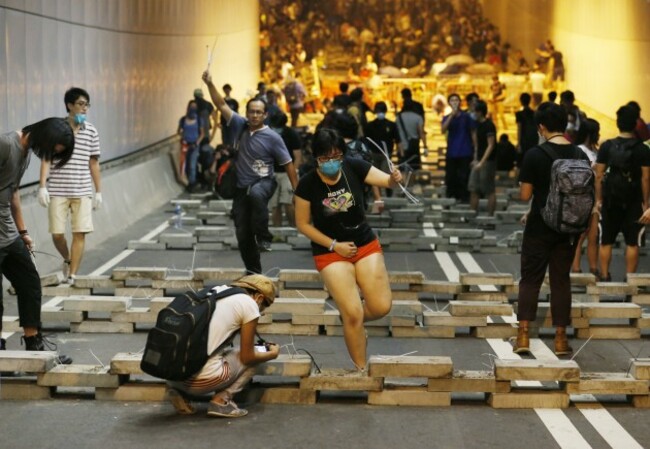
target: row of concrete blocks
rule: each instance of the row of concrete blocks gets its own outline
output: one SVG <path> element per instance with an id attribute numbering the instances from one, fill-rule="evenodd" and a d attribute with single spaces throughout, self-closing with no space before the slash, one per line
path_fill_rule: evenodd
<path id="1" fill-rule="evenodd" d="M 357 391 L 366 392 L 369 405 L 431 406 L 443 407 L 452 405 L 452 393 L 482 393 L 491 407 L 515 409 L 542 408 L 567 408 L 570 404 L 570 395 L 621 395 L 635 407 L 650 408 L 650 359 L 630 359 L 630 373 L 582 373 L 576 361 L 507 360 L 495 359 L 491 371 L 466 371 L 454 370 L 451 358 L 443 356 L 408 356 L 376 355 L 369 358 L 367 376 L 342 370 L 330 369 L 315 373 L 309 356 L 281 355 L 278 359 L 258 366 L 258 386 L 265 389 L 260 402 L 274 404 L 316 404 L 320 392 L 329 391 L 339 392 Z M 36 374 L 36 378 L 22 377 L 2 379 L 0 398 L 16 400 L 50 399 L 57 388 L 72 387 L 92 389 L 96 400 L 121 401 L 163 401 L 166 388 L 165 382 L 144 376 L 140 368 L 141 354 L 126 353 L 116 354 L 108 368 L 98 365 L 55 365 L 56 352 L 41 352 L 6 351 L 0 354 L 0 370 Z M 518 387 L 518 381 L 539 381 L 539 387 Z M 271 384 L 265 382 L 264 376 L 273 376 L 277 379 Z"/>
<path id="2" fill-rule="evenodd" d="M 507 338 L 516 335 L 513 305 L 501 302 L 452 300 L 447 305 L 448 310 L 432 311 L 418 300 L 394 300 L 391 311 L 386 317 L 367 323 L 369 334 L 373 336 L 452 338 L 463 333 L 468 327 L 471 335 L 480 338 Z M 148 327 L 156 323 L 158 312 L 172 301 L 172 297 L 156 297 L 150 299 L 148 307 L 132 307 L 132 298 L 116 296 L 68 296 L 55 298 L 42 312 L 42 321 L 48 325 L 55 322 L 59 328 L 63 324 L 69 324 L 71 332 L 88 333 L 133 333 L 137 325 Z M 259 320 L 260 332 L 271 334 L 298 335 L 342 335 L 343 330 L 339 311 L 326 309 L 326 298 L 289 298 L 279 297 Z M 641 337 L 641 330 L 650 328 L 650 315 L 643 314 L 640 306 L 632 303 L 574 303 L 571 313 L 573 329 L 577 338 L 616 339 L 637 339 Z M 540 327 L 545 328 L 553 327 L 547 303 L 543 303 L 538 306 Z M 6 331 L 17 330 L 18 323 L 11 320 L 4 325 Z M 99 313 L 110 314 L 108 318 L 96 318 Z"/>
<path id="3" fill-rule="evenodd" d="M 197 289 L 220 282 L 227 283 L 242 276 L 245 272 L 239 268 L 196 268 L 181 276 L 176 275 L 177 271 L 162 267 L 121 267 L 113 269 L 113 275 L 87 276 L 77 276 L 74 286 L 58 285 L 62 278 L 60 272 L 42 277 L 43 294 L 47 296 L 86 295 L 113 289 L 115 296 L 128 296 L 140 298 L 164 296 L 169 292 L 181 290 Z M 389 277 L 394 299 L 415 300 L 422 294 L 444 295 L 453 299 L 473 301 L 507 301 L 515 298 L 518 293 L 518 284 L 510 273 L 462 273 L 456 282 L 426 280 L 422 272 L 399 272 L 391 271 Z M 643 305 L 650 304 L 650 273 L 629 274 L 625 283 L 598 283 L 592 273 L 571 273 L 571 280 L 575 301 L 596 302 L 603 298 L 619 298 Z M 298 297 L 327 297 L 319 274 L 316 270 L 282 269 L 279 273 L 276 283 L 277 290 L 281 292 L 281 296 Z M 542 294 L 550 294 L 548 275 L 541 289 Z M 489 286 L 494 291 L 476 291 L 480 286 Z M 137 282 L 137 287 L 128 285 Z M 406 290 L 400 286 L 406 284 Z"/>

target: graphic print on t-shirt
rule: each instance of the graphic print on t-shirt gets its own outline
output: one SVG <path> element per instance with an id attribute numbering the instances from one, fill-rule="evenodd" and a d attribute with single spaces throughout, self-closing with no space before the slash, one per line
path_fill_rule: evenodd
<path id="1" fill-rule="evenodd" d="M 258 159 L 253 161 L 251 168 L 261 177 L 265 177 L 269 175 L 269 169 L 268 165 L 262 160 Z"/>
<path id="2" fill-rule="evenodd" d="M 346 187 L 341 189 L 328 193 L 328 198 L 323 199 L 322 203 L 324 206 L 324 215 L 331 215 L 342 212 L 347 212 L 354 204 L 354 198 L 351 192 L 346 191 Z"/>

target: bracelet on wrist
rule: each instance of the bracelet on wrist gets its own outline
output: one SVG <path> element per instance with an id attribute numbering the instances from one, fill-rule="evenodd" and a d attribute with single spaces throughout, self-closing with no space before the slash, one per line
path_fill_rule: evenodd
<path id="1" fill-rule="evenodd" d="M 19 231 L 19 235 L 24 236 L 22 235 L 27 235 L 28 233 L 28 231 L 26 230 L 19 230 L 18 233 Z"/>
<path id="2" fill-rule="evenodd" d="M 333 251 L 335 246 L 337 242 L 337 241 L 335 238 L 330 245 L 329 247 L 329 251 L 331 252 Z"/>

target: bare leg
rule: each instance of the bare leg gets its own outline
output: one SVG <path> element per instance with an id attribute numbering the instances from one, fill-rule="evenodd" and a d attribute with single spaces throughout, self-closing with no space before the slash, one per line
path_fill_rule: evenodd
<path id="1" fill-rule="evenodd" d="M 488 215 L 490 216 L 494 216 L 495 211 L 496 207 L 496 193 L 492 193 L 488 195 L 487 201 Z"/>
<path id="2" fill-rule="evenodd" d="M 587 255 L 590 272 L 595 272 L 598 268 L 598 221 L 599 217 L 598 214 L 592 214 L 592 222 L 588 231 L 587 232 L 587 238 L 588 242 L 587 247 Z"/>
<path id="3" fill-rule="evenodd" d="M 76 275 L 80 266 L 84 250 L 85 244 L 85 233 L 75 232 L 74 231 L 71 249 L 71 254 L 70 275 Z"/>
<path id="4" fill-rule="evenodd" d="M 279 205 L 275 207 L 273 207 L 271 217 L 273 226 L 278 227 L 282 225 L 282 213 L 281 206 Z"/>
<path id="5" fill-rule="evenodd" d="M 380 253 L 374 253 L 358 261 L 355 265 L 356 279 L 364 298 L 364 321 L 371 321 L 381 318 L 389 313 L 392 306 L 392 295 L 384 260 L 384 256 Z"/>
<path id="6" fill-rule="evenodd" d="M 601 277 L 606 278 L 609 276 L 609 266 L 611 261 L 612 251 L 612 245 L 601 245 L 599 252 L 600 266 Z"/>
<path id="7" fill-rule="evenodd" d="M 330 264 L 320 272 L 327 289 L 336 303 L 341 314 L 341 318 L 343 322 L 344 338 L 350 357 L 357 368 L 362 369 L 366 368 L 366 340 L 364 330 L 364 310 L 356 283 L 355 266 L 351 263 L 342 261 Z"/>
<path id="8" fill-rule="evenodd" d="M 584 232 L 580 236 L 576 246 L 576 250 L 573 261 L 571 271 L 575 273 L 581 272 L 581 262 L 582 248 L 586 235 Z"/>
<path id="9" fill-rule="evenodd" d="M 479 202 L 479 195 L 476 193 L 472 192 L 471 194 L 470 192 L 470 208 L 477 212 L 478 212 Z"/>
<path id="10" fill-rule="evenodd" d="M 635 245 L 636 246 L 626 246 L 626 254 L 625 258 L 626 262 L 626 273 L 634 273 L 637 271 L 639 255 L 639 247 Z"/>
<path id="11" fill-rule="evenodd" d="M 286 214 L 289 226 L 294 227 L 295 227 L 295 210 L 293 205 L 291 204 L 285 204 L 284 207 L 285 214 Z"/>
<path id="12" fill-rule="evenodd" d="M 52 234 L 53 243 L 58 252 L 60 253 L 64 260 L 70 260 L 70 254 L 68 248 L 66 239 L 64 234 Z"/>

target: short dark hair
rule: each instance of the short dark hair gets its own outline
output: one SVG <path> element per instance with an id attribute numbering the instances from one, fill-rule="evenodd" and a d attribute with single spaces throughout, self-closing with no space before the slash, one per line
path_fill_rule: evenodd
<path id="1" fill-rule="evenodd" d="M 637 112 L 638 116 L 637 118 L 640 118 L 641 108 L 638 102 L 634 101 L 630 101 L 625 105 L 632 108 Z"/>
<path id="2" fill-rule="evenodd" d="M 311 148 L 312 146 L 312 153 L 314 158 L 326 155 L 332 151 L 332 149 L 338 149 L 345 155 L 347 148 L 345 142 L 341 136 L 335 129 L 323 128 L 316 132 L 313 138 Z"/>
<path id="3" fill-rule="evenodd" d="M 487 114 L 487 103 L 484 101 L 480 99 L 476 101 L 474 108 L 475 111 L 480 113 L 484 116 L 488 115 Z"/>
<path id="4" fill-rule="evenodd" d="M 333 125 L 336 130 L 343 138 L 354 139 L 358 138 L 359 126 L 357 121 L 349 112 L 344 112 L 336 115 Z"/>
<path id="5" fill-rule="evenodd" d="M 357 101 L 359 101 L 363 99 L 363 89 L 359 87 L 357 87 L 351 91 L 349 95 L 352 102 Z"/>
<path id="6" fill-rule="evenodd" d="M 410 88 L 404 88 L 401 90 L 401 94 L 403 98 L 408 99 L 412 98 L 412 92 Z"/>
<path id="7" fill-rule="evenodd" d="M 52 117 L 24 127 L 22 130 L 23 135 L 27 135 L 27 139 L 28 145 L 39 159 L 56 163 L 54 168 L 60 168 L 70 160 L 74 149 L 75 142 L 74 133 L 71 126 L 66 119 L 60 118 Z M 65 149 L 61 152 L 55 152 L 56 145 L 63 145 Z"/>
<path id="8" fill-rule="evenodd" d="M 265 114 L 267 111 L 267 103 L 260 97 L 256 96 L 248 101 L 246 104 L 246 112 L 248 112 L 249 107 L 252 102 L 261 102 L 263 105 L 263 110 Z"/>
<path id="9" fill-rule="evenodd" d="M 520 95 L 520 104 L 523 106 L 529 106 L 531 102 L 531 95 L 525 92 Z"/>
<path id="10" fill-rule="evenodd" d="M 341 82 L 339 85 L 339 90 L 343 93 L 347 93 L 349 86 L 350 85 L 346 82 Z"/>
<path id="11" fill-rule="evenodd" d="M 545 102 L 540 104 L 535 113 L 534 119 L 536 126 L 542 125 L 550 132 L 564 133 L 568 122 L 567 111 L 561 106 L 551 102 Z"/>
<path id="12" fill-rule="evenodd" d="M 638 115 L 636 111 L 633 107 L 627 105 L 619 108 L 616 113 L 617 117 L 616 121 L 618 130 L 621 132 L 633 132 L 636 126 Z"/>
<path id="13" fill-rule="evenodd" d="M 567 90 L 560 93 L 560 101 L 563 102 L 573 103 L 575 101 L 575 97 L 574 93 L 570 90 Z"/>
<path id="14" fill-rule="evenodd" d="M 457 93 L 452 93 L 448 95 L 447 100 L 448 102 L 454 97 L 458 98 L 459 102 L 461 100 L 460 95 Z"/>
<path id="15" fill-rule="evenodd" d="M 64 102 L 67 112 L 71 112 L 67 104 L 74 104 L 80 97 L 84 97 L 90 103 L 90 97 L 87 91 L 81 88 L 76 87 L 72 87 L 65 92 L 64 97 Z"/>
<path id="16" fill-rule="evenodd" d="M 465 99 L 467 104 L 469 105 L 472 101 L 474 99 L 480 99 L 478 93 L 474 92 L 470 92 L 470 93 L 466 95 Z"/>
<path id="17" fill-rule="evenodd" d="M 288 121 L 287 115 L 283 112 L 280 111 L 273 114 L 269 117 L 269 126 L 275 128 L 281 128 L 285 127 Z"/>
<path id="18" fill-rule="evenodd" d="M 232 90 L 232 88 L 230 84 L 227 83 L 222 86 L 223 91 L 224 90 Z"/>
<path id="19" fill-rule="evenodd" d="M 591 118 L 587 118 L 586 120 L 582 122 L 577 132 L 575 141 L 578 145 L 586 143 L 587 139 L 593 144 L 596 143 L 600 130 L 599 122 Z"/>
<path id="20" fill-rule="evenodd" d="M 386 113 L 388 109 L 386 104 L 384 101 L 380 101 L 376 103 L 375 102 L 374 111 L 376 113 Z"/>
<path id="21" fill-rule="evenodd" d="M 557 92 L 555 91 L 551 91 L 549 92 L 548 93 L 548 99 L 550 102 L 554 102 L 556 100 L 557 96 Z"/>

